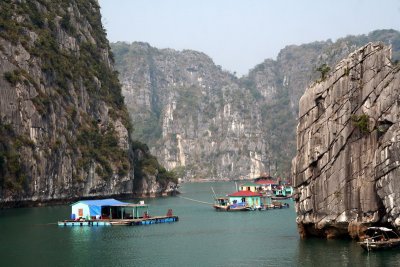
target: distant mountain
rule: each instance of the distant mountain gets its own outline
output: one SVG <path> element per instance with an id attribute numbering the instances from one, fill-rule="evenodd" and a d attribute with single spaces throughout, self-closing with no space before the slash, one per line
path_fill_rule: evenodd
<path id="1" fill-rule="evenodd" d="M 276 60 L 268 59 L 251 70 L 248 75 L 240 79 L 216 66 L 208 56 L 199 52 L 187 50 L 157 49 L 146 43 L 115 43 L 110 45 L 115 56 L 116 67 L 119 72 L 126 103 L 133 122 L 133 137 L 149 144 L 151 151 L 158 156 L 163 164 L 185 179 L 208 178 L 220 179 L 224 178 L 233 179 L 258 177 L 262 172 L 280 176 L 289 176 L 291 161 L 295 154 L 296 148 L 295 132 L 299 99 L 307 86 L 352 51 L 371 41 L 381 41 L 393 46 L 393 61 L 400 60 L 400 32 L 393 30 L 378 30 L 366 35 L 344 37 L 334 42 L 330 40 L 300 45 L 290 45 L 281 50 Z"/>

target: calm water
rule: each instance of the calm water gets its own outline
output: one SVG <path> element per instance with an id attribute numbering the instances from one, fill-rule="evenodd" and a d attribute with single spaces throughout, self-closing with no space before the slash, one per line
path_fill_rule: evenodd
<path id="1" fill-rule="evenodd" d="M 130 227 L 125 226 L 111 227 L 79 227 L 63 228 L 54 224 L 58 219 L 68 218 L 70 211 L 70 206 L 16 209 L 0 211 L 0 266 L 400 266 L 400 250 L 387 251 L 378 253 L 366 253 L 353 241 L 329 241 L 317 239 L 300 240 L 296 229 L 293 202 L 289 201 L 290 209 L 237 213 L 216 212 L 209 206 L 185 200 L 177 197 L 146 200 L 150 205 L 150 214 L 156 215 L 165 214 L 170 207 L 181 220 L 175 223 Z M 198 184 L 186 184 L 181 187 L 182 196 L 212 203 L 211 185 L 218 194 L 234 192 L 234 183 L 200 183 Z"/>

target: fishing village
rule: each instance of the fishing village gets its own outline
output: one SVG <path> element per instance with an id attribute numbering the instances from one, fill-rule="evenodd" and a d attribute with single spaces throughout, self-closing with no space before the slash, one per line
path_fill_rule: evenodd
<path id="1" fill-rule="evenodd" d="M 185 0 L 0 0 L 0 266 L 184 266 L 217 267 L 290 266 L 307 267 L 316 266 L 351 267 L 400 266 L 400 30 L 399 26 L 400 0 L 387 0 L 380 2 L 353 0 L 339 1 Z"/>
<path id="2" fill-rule="evenodd" d="M 218 197 L 213 188 L 211 188 L 213 192 L 215 200 L 215 204 L 213 206 L 216 210 L 227 211 L 241 211 L 262 210 L 288 208 L 289 204 L 288 203 L 279 201 L 279 200 L 292 199 L 293 189 L 290 183 L 286 180 L 274 179 L 270 176 L 266 176 L 264 177 L 257 178 L 252 182 L 246 182 L 239 185 L 239 190 L 236 188 L 236 192 L 223 196 Z M 235 183 L 237 188 L 237 183 Z"/>
<path id="3" fill-rule="evenodd" d="M 84 200 L 78 201 L 70 205 L 71 209 L 70 219 L 57 222 L 59 226 L 124 226 L 144 225 L 177 222 L 180 217 L 173 215 L 172 209 L 169 208 L 165 216 L 151 216 L 149 212 L 149 205 L 145 204 L 143 200 L 136 204 L 124 202 L 113 199 L 97 199 L 93 200 Z M 264 176 L 250 181 L 239 184 L 235 181 L 236 191 L 225 196 L 218 197 L 215 192 L 213 187 L 210 187 L 213 193 L 215 204 L 200 201 L 184 197 L 180 197 L 188 200 L 212 205 L 218 211 L 250 211 L 288 208 L 290 204 L 279 200 L 291 199 L 293 193 L 293 189 L 290 182 L 286 180 L 274 179 L 270 176 Z"/>

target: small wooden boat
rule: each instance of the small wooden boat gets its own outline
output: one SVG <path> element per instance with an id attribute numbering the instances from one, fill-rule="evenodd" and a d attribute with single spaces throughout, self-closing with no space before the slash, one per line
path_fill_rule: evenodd
<path id="1" fill-rule="evenodd" d="M 234 205 L 225 206 L 213 205 L 214 208 L 219 211 L 227 211 L 231 212 L 236 211 L 250 211 L 251 209 L 251 208 L 244 206 L 232 206 Z"/>
<path id="2" fill-rule="evenodd" d="M 272 196 L 271 199 L 274 200 L 284 200 L 289 199 L 293 196 L 292 195 L 289 195 L 285 196 Z"/>
<path id="3" fill-rule="evenodd" d="M 388 228 L 384 227 L 368 227 L 363 233 L 367 236 L 363 241 L 357 242 L 361 247 L 367 251 L 378 250 L 389 249 L 394 248 L 400 246 L 400 238 L 398 234 L 392 230 Z"/>
<path id="4" fill-rule="evenodd" d="M 287 203 L 276 201 L 272 201 L 271 206 L 271 208 L 276 209 L 289 208 L 289 204 Z"/>

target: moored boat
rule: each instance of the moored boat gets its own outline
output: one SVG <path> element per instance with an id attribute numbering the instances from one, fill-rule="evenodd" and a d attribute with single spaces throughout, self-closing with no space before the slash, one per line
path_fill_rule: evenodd
<path id="1" fill-rule="evenodd" d="M 289 204 L 284 202 L 276 201 L 272 201 L 271 206 L 271 208 L 276 209 L 289 208 Z"/>
<path id="2" fill-rule="evenodd" d="M 230 194 L 226 197 L 215 198 L 215 203 L 213 206 L 216 210 L 233 211 L 243 211 L 256 210 L 260 210 L 266 207 L 262 200 L 265 199 L 261 193 L 252 192 L 252 191 L 241 190 Z"/>
<path id="3" fill-rule="evenodd" d="M 247 203 L 234 203 L 232 204 L 230 203 L 228 198 L 224 198 L 222 197 L 220 198 L 216 198 L 215 200 L 215 204 L 212 206 L 218 211 L 247 211 L 252 210 L 245 204 Z"/>
<path id="4" fill-rule="evenodd" d="M 282 200 L 291 198 L 293 194 L 293 188 L 289 186 L 280 186 L 273 190 L 273 195 L 271 198 L 271 199 L 276 200 Z"/>
<path id="5" fill-rule="evenodd" d="M 398 234 L 391 229 L 384 227 L 368 227 L 364 232 L 366 238 L 358 243 L 361 247 L 367 251 L 380 250 L 395 248 L 400 246 L 400 238 Z"/>
<path id="6" fill-rule="evenodd" d="M 289 195 L 287 196 L 271 196 L 271 199 L 274 200 L 284 200 L 289 199 L 293 196 Z"/>
<path id="7" fill-rule="evenodd" d="M 220 198 L 215 198 L 215 204 L 213 206 L 216 210 L 223 211 L 227 211 L 229 208 L 229 200 L 226 198 L 222 198 L 222 197 Z"/>

